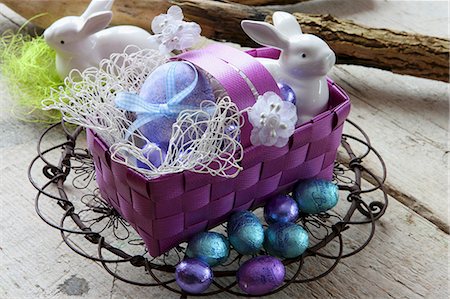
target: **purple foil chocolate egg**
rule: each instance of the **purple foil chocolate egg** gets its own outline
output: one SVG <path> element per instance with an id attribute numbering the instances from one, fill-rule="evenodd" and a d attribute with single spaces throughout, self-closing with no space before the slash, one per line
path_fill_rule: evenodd
<path id="1" fill-rule="evenodd" d="M 199 294 L 205 291 L 209 287 L 213 280 L 213 273 L 210 267 L 205 263 L 200 260 L 193 258 L 182 260 L 176 267 L 175 275 L 176 277 L 176 282 L 183 291 L 193 294 Z"/>
<path id="2" fill-rule="evenodd" d="M 224 133 L 234 139 L 235 139 L 240 142 L 240 135 L 238 135 L 236 134 L 237 130 L 238 129 L 236 125 L 230 125 L 225 128 L 225 132 Z"/>
<path id="3" fill-rule="evenodd" d="M 291 102 L 291 103 L 295 105 L 296 103 L 296 97 L 295 93 L 292 88 L 288 85 L 283 83 L 277 83 L 278 86 L 281 92 L 281 98 L 285 101 Z"/>
<path id="4" fill-rule="evenodd" d="M 274 197 L 268 202 L 264 208 L 264 218 L 268 224 L 272 224 L 278 222 L 295 222 L 299 215 L 299 209 L 297 203 L 293 198 L 288 195 L 279 195 Z"/>
<path id="5" fill-rule="evenodd" d="M 270 256 L 258 256 L 247 261 L 241 265 L 237 273 L 236 279 L 241 290 L 250 295 L 264 295 L 278 288 L 283 282 L 285 275 L 285 268 L 281 261 L 274 257 Z"/>
<path id="6" fill-rule="evenodd" d="M 143 154 L 146 159 L 154 166 L 159 167 L 165 159 L 166 155 L 166 153 L 163 149 L 160 156 L 160 152 L 153 147 L 158 145 L 156 145 L 149 143 L 142 147 Z M 146 169 L 150 169 L 147 165 L 139 160 L 137 160 L 137 166 L 140 168 Z"/>

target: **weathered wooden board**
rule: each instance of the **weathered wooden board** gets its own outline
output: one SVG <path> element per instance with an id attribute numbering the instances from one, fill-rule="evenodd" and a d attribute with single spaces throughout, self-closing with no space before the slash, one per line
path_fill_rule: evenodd
<path id="1" fill-rule="evenodd" d="M 448 251 L 449 235 L 445 233 L 448 222 L 447 160 L 448 152 L 448 84 L 393 74 L 363 67 L 338 67 L 330 75 L 349 92 L 354 103 L 351 117 L 368 132 L 374 145 L 387 161 L 390 203 L 387 213 L 381 220 L 377 228 L 375 237 L 366 249 L 354 257 L 345 260 L 328 276 L 317 282 L 294 286 L 271 298 L 296 298 L 300 297 L 327 298 L 449 298 L 448 281 Z M 170 298 L 175 297 L 162 288 L 135 287 L 113 279 L 98 265 L 74 254 L 65 244 L 61 244 L 59 233 L 46 225 L 35 215 L 33 199 L 35 194 L 25 175 L 27 165 L 35 153 L 36 141 L 43 127 L 22 123 L 9 114 L 10 102 L 5 84 L 0 83 L 0 104 L 2 108 L 0 118 L 0 233 L 0 298 L 71 298 L 78 295 L 82 298 Z M 442 3 L 428 2 L 424 5 L 417 2 L 339 1 L 342 6 L 323 1 L 312 1 L 297 5 L 316 13 L 324 10 L 368 22 L 372 27 L 383 23 L 386 27 L 423 33 L 429 32 L 444 37 L 448 17 Z M 365 229 L 352 231 L 349 241 L 357 243 Z M 374 168 L 378 165 L 373 161 L 367 165 Z M 56 137 L 47 142 L 56 143 Z M 216 298 L 229 298 L 224 295 Z"/>
<path id="2" fill-rule="evenodd" d="M 330 14 L 336 17 L 351 20 L 369 27 L 373 27 L 377 28 L 381 27 L 391 29 L 447 38 L 449 37 L 449 31 L 447 26 L 449 17 L 447 13 L 448 9 L 448 1 L 444 0 L 428 1 L 405 1 L 349 0 L 341 0 L 337 2 L 330 0 L 315 0 L 294 5 L 279 7 L 275 7 L 291 12 L 299 12 L 315 14 Z"/>
<path id="3" fill-rule="evenodd" d="M 2 3 L 0 3 L 0 33 L 4 33 L 5 31 L 12 30 L 17 31 L 25 22 L 26 24 L 26 19 L 13 12 L 13 11 Z M 28 30 L 28 32 L 33 33 L 37 30 L 36 26 L 35 26 L 31 23 L 27 23 L 26 27 L 25 25 L 25 30 Z"/>
<path id="4" fill-rule="evenodd" d="M 388 165 L 388 185 L 392 195 L 409 207 L 441 228 L 449 234 L 448 202 L 444 199 L 448 198 L 448 178 L 447 174 L 448 166 L 448 111 L 449 107 L 448 96 L 448 84 L 428 80 L 413 78 L 403 78 L 378 70 L 346 66 L 339 66 L 332 72 L 331 77 L 349 93 L 353 105 L 350 117 L 360 125 L 370 136 L 373 144 L 379 151 Z"/>
<path id="5" fill-rule="evenodd" d="M 246 5 L 278 5 L 295 4 L 301 2 L 308 1 L 310 0 L 228 0 L 228 2 L 233 2 Z"/>

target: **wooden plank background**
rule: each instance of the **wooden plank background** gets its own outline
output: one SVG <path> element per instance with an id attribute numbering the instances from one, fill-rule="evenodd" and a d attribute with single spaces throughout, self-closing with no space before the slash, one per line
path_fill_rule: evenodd
<path id="1" fill-rule="evenodd" d="M 449 254 L 448 139 L 449 87 L 446 83 L 392 74 L 388 72 L 356 66 L 336 66 L 330 76 L 350 94 L 353 106 L 350 118 L 357 122 L 370 136 L 373 144 L 383 156 L 388 167 L 389 209 L 377 227 L 375 238 L 366 249 L 353 258 L 346 259 L 329 275 L 319 281 L 290 287 L 273 298 L 449 298 Z M 0 104 L 2 108 L 0 119 L 1 176 L 0 193 L 0 298 L 63 298 L 77 296 L 84 298 L 170 298 L 175 297 L 163 288 L 134 287 L 114 279 L 99 265 L 76 255 L 60 240 L 59 234 L 41 221 L 34 212 L 34 190 L 27 180 L 26 169 L 35 152 L 37 139 L 43 126 L 18 121 L 10 112 L 11 103 L 5 83 L 0 82 Z M 328 13 L 375 27 L 383 27 L 444 37 L 448 37 L 448 1 L 396 1 L 352 0 L 332 1 L 318 0 L 288 6 L 288 10 L 316 13 Z M 24 21 L 0 3 L 0 32 L 16 27 Z M 376 168 L 376 161 L 368 161 L 368 166 Z M 358 230 L 351 238 L 358 241 Z M 227 298 L 231 296 L 221 295 L 216 298 Z M 352 132 L 348 125 L 346 130 Z"/>

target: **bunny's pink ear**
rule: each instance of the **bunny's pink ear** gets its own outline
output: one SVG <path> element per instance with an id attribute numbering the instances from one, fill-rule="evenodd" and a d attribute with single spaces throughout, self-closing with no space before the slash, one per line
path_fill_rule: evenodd
<path id="1" fill-rule="evenodd" d="M 287 49 L 289 45 L 289 42 L 287 37 L 276 29 L 273 25 L 269 24 L 270 23 L 255 21 L 245 20 L 240 23 L 245 33 L 256 42 L 262 45 L 276 48 L 282 50 Z"/>
<path id="2" fill-rule="evenodd" d="M 302 31 L 300 26 L 296 18 L 291 14 L 286 12 L 278 11 L 273 14 L 273 19 L 274 25 L 278 30 L 289 38 L 293 38 L 297 37 L 302 34 Z"/>
<path id="3" fill-rule="evenodd" d="M 80 31 L 80 33 L 84 34 L 86 36 L 93 34 L 107 27 L 110 23 L 112 19 L 112 12 L 108 11 L 103 11 L 105 12 L 101 12 L 95 13 L 88 17 L 85 21 Z"/>

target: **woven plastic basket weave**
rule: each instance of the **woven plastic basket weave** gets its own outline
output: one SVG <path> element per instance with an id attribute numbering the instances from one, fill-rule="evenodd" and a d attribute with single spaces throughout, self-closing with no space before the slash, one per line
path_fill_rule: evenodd
<path id="1" fill-rule="evenodd" d="M 88 146 L 93 156 L 96 172 L 96 179 L 103 199 L 120 213 L 135 229 L 143 239 L 151 256 L 157 256 L 165 252 L 196 234 L 226 221 L 229 215 L 234 211 L 250 209 L 264 205 L 265 201 L 276 194 L 290 191 L 298 181 L 313 178 L 331 179 L 337 150 L 340 143 L 344 121 L 350 112 L 350 102 L 345 92 L 328 79 L 330 94 L 329 109 L 315 117 L 309 122 L 298 127 L 287 145 L 281 148 L 260 146 L 252 146 L 249 141 L 251 126 L 247 121 L 241 131 L 241 141 L 244 147 L 244 157 L 241 163 L 243 169 L 236 178 L 230 179 L 186 171 L 150 180 L 132 169 L 111 160 L 109 149 L 100 138 L 91 130 L 87 132 Z M 245 74 L 260 94 L 270 90 L 280 93 L 276 83 L 263 66 L 252 57 L 278 58 L 279 51 L 267 48 L 251 50 L 246 53 L 220 46 L 213 46 L 204 50 L 188 52 L 176 58 L 189 61 L 211 74 L 221 83 L 228 94 L 240 109 L 253 105 L 255 98 L 248 85 L 238 71 Z"/>

